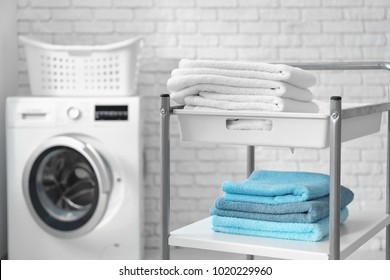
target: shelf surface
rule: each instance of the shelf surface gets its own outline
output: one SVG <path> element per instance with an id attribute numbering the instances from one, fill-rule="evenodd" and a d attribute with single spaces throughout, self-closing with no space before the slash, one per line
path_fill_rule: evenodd
<path id="1" fill-rule="evenodd" d="M 268 238 L 264 238 L 231 234 L 219 233 L 212 231 L 211 226 L 211 218 L 209 217 L 174 231 L 170 233 L 169 242 L 169 246 L 175 246 L 227 252 L 262 256 L 267 257 L 285 259 L 328 259 L 329 245 L 328 237 L 319 242 L 307 242 Z M 344 259 L 352 253 L 385 227 L 390 224 L 390 216 L 375 212 L 366 212 L 354 211 L 350 215 L 345 223 L 341 227 L 341 259 Z"/>

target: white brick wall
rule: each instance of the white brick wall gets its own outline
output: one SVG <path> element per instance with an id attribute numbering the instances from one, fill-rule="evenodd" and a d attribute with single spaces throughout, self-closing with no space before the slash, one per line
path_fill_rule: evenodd
<path id="1" fill-rule="evenodd" d="M 82 43 L 86 44 L 111 42 L 142 34 L 147 41 L 142 56 L 139 92 L 143 98 L 143 112 L 146 117 L 143 133 L 145 146 L 146 169 L 145 188 L 145 234 L 147 250 L 159 247 L 159 157 L 159 94 L 166 92 L 166 81 L 180 58 L 237 59 L 255 61 L 326 61 L 365 60 L 390 60 L 390 0 L 220 0 L 104 0 L 18 0 L 18 33 L 54 43 Z M 172 213 L 171 220 L 173 229 L 208 215 L 212 203 L 219 194 L 221 182 L 228 179 L 241 180 L 245 178 L 246 148 L 194 143 L 184 143 L 179 140 L 177 120 L 172 118 Z M 380 134 L 348 143 L 343 146 L 343 183 L 355 191 L 357 197 L 350 209 L 365 209 L 376 208 L 384 202 L 383 185 L 385 181 L 385 136 L 383 129 Z M 361 102 L 373 102 L 387 99 L 389 74 L 371 71 L 363 72 L 316 72 L 320 85 L 313 90 L 319 99 L 327 99 L 332 95 L 342 95 L 346 101 Z M 328 151 L 297 149 L 293 155 L 288 150 L 257 147 L 256 152 L 256 168 L 270 168 L 284 170 L 300 170 L 328 172 Z M 23 52 L 20 48 L 20 61 L 19 94 L 28 94 L 29 88 Z M 381 234 L 365 246 L 364 250 L 383 250 L 385 236 Z"/>

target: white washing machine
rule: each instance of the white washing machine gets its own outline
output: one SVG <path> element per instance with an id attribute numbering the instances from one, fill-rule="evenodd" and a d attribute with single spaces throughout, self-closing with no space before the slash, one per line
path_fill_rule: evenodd
<path id="1" fill-rule="evenodd" d="M 143 211 L 142 174 L 142 149 L 140 139 L 140 98 L 135 97 L 11 97 L 7 99 L 6 113 L 8 223 L 8 255 L 10 259 L 142 259 L 143 244 L 142 239 Z"/>

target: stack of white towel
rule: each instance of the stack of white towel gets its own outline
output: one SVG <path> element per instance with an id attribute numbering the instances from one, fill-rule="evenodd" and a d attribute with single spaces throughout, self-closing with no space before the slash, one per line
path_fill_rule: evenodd
<path id="1" fill-rule="evenodd" d="M 203 110 L 251 110 L 271 112 L 293 112 L 314 113 L 319 112 L 319 107 L 317 102 L 313 100 L 313 94 L 308 88 L 316 84 L 316 79 L 313 74 L 299 68 L 293 67 L 287 65 L 262 63 L 227 61 L 197 60 L 182 59 L 179 63 L 179 68 L 172 71 L 172 77 L 168 80 L 167 87 L 171 93 L 171 97 L 177 104 L 186 104 L 186 109 Z"/>

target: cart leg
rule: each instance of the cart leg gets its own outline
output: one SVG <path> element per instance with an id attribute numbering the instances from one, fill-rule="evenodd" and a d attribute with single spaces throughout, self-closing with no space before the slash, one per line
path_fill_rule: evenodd
<path id="1" fill-rule="evenodd" d="M 247 146 L 247 177 L 249 177 L 252 173 L 254 171 L 255 161 L 255 147 L 253 146 Z M 246 255 L 246 259 L 249 260 L 254 260 L 254 256 L 252 255 Z"/>
<path id="2" fill-rule="evenodd" d="M 340 183 L 341 151 L 341 97 L 337 96 L 332 96 L 330 102 L 330 209 L 329 232 L 329 259 L 335 260 L 340 259 Z"/>
<path id="3" fill-rule="evenodd" d="M 388 111 L 388 117 L 387 146 L 387 162 L 386 169 L 387 167 L 386 182 L 386 213 L 390 215 L 390 111 Z M 387 226 L 386 227 L 386 238 L 385 243 L 386 241 L 385 248 L 386 251 L 385 256 L 386 260 L 390 260 L 390 225 L 389 225 Z"/>
<path id="4" fill-rule="evenodd" d="M 161 152 L 161 239 L 161 258 L 164 260 L 168 260 L 170 257 L 170 251 L 168 242 L 169 234 L 170 210 L 170 141 L 169 137 L 170 129 L 170 99 L 169 94 L 161 94 L 161 101 L 160 113 L 161 121 L 160 126 L 161 148 L 160 146 Z"/>

